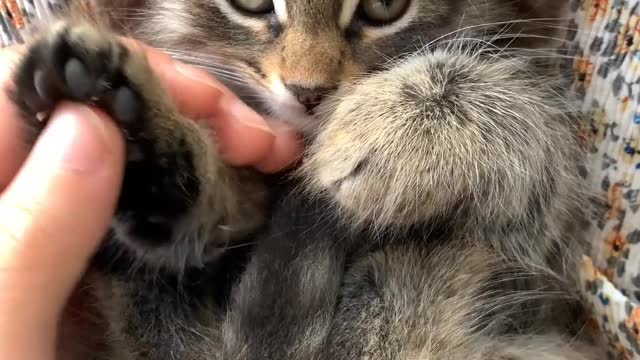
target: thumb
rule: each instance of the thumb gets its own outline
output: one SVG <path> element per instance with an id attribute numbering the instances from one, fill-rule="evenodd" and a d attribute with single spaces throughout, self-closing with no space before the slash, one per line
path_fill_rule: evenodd
<path id="1" fill-rule="evenodd" d="M 19 173 L 0 198 L 0 320 L 0 359 L 47 359 L 53 356 L 57 323 L 68 297 L 82 275 L 90 258 L 105 234 L 114 211 L 120 187 L 124 161 L 124 144 L 119 131 L 106 117 L 84 106 L 66 103 L 60 105 Z"/>

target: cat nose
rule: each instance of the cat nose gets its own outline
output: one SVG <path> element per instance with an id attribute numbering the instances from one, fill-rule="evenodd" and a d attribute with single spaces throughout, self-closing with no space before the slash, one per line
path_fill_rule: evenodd
<path id="1" fill-rule="evenodd" d="M 304 105 L 308 112 L 313 111 L 321 102 L 326 95 L 335 89 L 330 87 L 316 87 L 310 88 L 302 86 L 296 85 L 287 84 L 286 87 L 297 99 L 302 105 Z"/>

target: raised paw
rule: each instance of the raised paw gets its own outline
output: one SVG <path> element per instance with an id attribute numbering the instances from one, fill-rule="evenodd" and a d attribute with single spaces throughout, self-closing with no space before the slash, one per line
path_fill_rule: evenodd
<path id="1" fill-rule="evenodd" d="M 143 116 L 145 112 L 145 104 L 139 91 L 126 74 L 126 67 L 132 55 L 125 46 L 120 43 L 115 36 L 103 33 L 89 25 L 74 25 L 63 23 L 54 27 L 52 32 L 36 41 L 31 45 L 28 52 L 15 73 L 16 90 L 14 98 L 26 116 L 44 125 L 49 114 L 60 100 L 70 100 L 95 105 L 109 114 L 131 137 L 135 137 L 144 129 Z"/>
<path id="2" fill-rule="evenodd" d="M 142 55 L 130 50 L 114 35 L 100 30 L 90 24 L 62 22 L 30 45 L 14 76 L 15 92 L 12 97 L 33 132 L 33 141 L 46 124 L 49 115 L 60 101 L 66 100 L 93 105 L 108 114 L 122 130 L 127 146 L 127 162 L 117 217 L 117 229 L 120 236 L 145 248 L 165 245 L 177 239 L 176 233 L 185 229 L 175 229 L 175 224 L 188 215 L 199 197 L 201 185 L 197 176 L 194 155 L 203 145 L 198 130 L 191 124 L 182 120 L 165 95 Z"/>

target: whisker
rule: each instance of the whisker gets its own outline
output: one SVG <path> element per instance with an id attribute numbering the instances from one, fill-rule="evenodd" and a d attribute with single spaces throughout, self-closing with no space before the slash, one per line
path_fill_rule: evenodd
<path id="1" fill-rule="evenodd" d="M 430 41 L 427 45 L 437 42 L 445 38 L 458 33 L 470 30 L 474 30 L 496 26 L 503 25 L 510 25 L 528 23 L 534 23 L 540 21 L 565 21 L 569 19 L 555 18 L 539 18 L 537 19 L 522 19 L 503 21 L 487 23 L 472 25 L 460 28 L 444 34 Z"/>

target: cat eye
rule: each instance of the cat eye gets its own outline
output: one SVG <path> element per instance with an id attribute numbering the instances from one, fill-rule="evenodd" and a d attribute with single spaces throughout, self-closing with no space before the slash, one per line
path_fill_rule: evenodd
<path id="1" fill-rule="evenodd" d="M 361 0 L 360 7 L 360 11 L 361 15 L 365 20 L 375 24 L 382 25 L 396 20 L 401 17 L 408 8 L 409 0 Z"/>
<path id="2" fill-rule="evenodd" d="M 229 0 L 232 6 L 238 10 L 244 12 L 254 15 L 259 15 L 269 13 L 274 10 L 273 0 Z"/>

